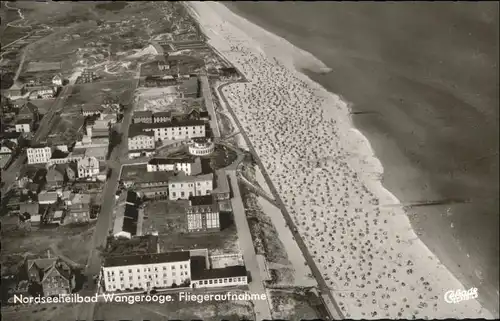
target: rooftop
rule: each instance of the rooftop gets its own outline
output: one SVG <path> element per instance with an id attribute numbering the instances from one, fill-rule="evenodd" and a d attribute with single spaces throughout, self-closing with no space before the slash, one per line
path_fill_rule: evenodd
<path id="1" fill-rule="evenodd" d="M 152 117 L 153 114 L 152 111 L 148 110 L 146 111 L 135 111 L 133 115 L 133 118 Z"/>
<path id="2" fill-rule="evenodd" d="M 179 175 L 171 177 L 169 181 L 169 183 L 192 182 L 203 181 L 213 181 L 213 173 L 195 176 L 190 176 L 180 173 Z"/>
<path id="3" fill-rule="evenodd" d="M 162 128 L 192 126 L 204 126 L 205 122 L 201 120 L 182 120 L 180 121 L 168 122 L 146 123 L 131 124 L 134 125 L 138 128 L 145 129 Z"/>
<path id="4" fill-rule="evenodd" d="M 212 205 L 214 202 L 212 195 L 206 195 L 204 196 L 192 196 L 189 198 L 190 204 L 191 206 L 206 205 Z"/>
<path id="5" fill-rule="evenodd" d="M 190 251 L 179 251 L 177 252 L 171 252 L 154 254 L 136 255 L 125 256 L 115 257 L 109 257 L 104 260 L 103 266 L 106 267 L 127 266 L 132 265 L 140 265 L 153 264 L 175 262 L 179 262 L 188 261 L 190 258 Z"/>
<path id="6" fill-rule="evenodd" d="M 247 276 L 246 266 L 231 266 L 223 268 L 211 269 L 207 269 L 205 262 L 205 257 L 199 256 L 193 256 L 191 259 L 191 280 L 199 280 L 216 279 L 234 277 L 240 277 Z"/>
<path id="7" fill-rule="evenodd" d="M 195 157 L 184 157 L 180 158 L 153 158 L 147 162 L 149 163 L 147 164 L 154 165 L 170 164 L 185 163 L 191 163 L 189 164 L 195 163 Z"/>

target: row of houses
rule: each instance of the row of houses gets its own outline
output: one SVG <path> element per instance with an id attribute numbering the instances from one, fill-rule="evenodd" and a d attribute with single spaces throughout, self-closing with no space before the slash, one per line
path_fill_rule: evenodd
<path id="1" fill-rule="evenodd" d="M 149 155 L 153 154 L 155 150 L 156 142 L 160 142 L 166 140 L 187 140 L 193 138 L 206 136 L 206 125 L 204 121 L 200 120 L 185 120 L 187 121 L 156 123 L 139 123 L 131 124 L 129 128 L 128 141 L 129 157 L 132 158 L 139 156 L 143 154 Z"/>
<path id="2" fill-rule="evenodd" d="M 199 111 L 193 108 L 190 112 L 184 113 L 173 111 L 157 112 L 153 112 L 148 110 L 144 111 L 135 111 L 132 117 L 132 124 L 143 123 L 162 123 L 178 121 L 195 120 L 209 121 L 210 119 L 209 113 L 206 111 Z"/>

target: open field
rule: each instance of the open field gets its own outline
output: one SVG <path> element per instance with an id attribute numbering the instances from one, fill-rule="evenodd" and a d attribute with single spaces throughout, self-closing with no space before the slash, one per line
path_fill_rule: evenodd
<path id="1" fill-rule="evenodd" d="M 148 203 L 144 210 L 143 235 L 146 235 L 148 231 L 155 230 L 160 234 L 179 233 L 183 233 L 187 232 L 187 218 L 184 210 L 189 206 L 189 201 L 185 200 L 180 200 L 178 201 L 153 201 Z"/>
<path id="2" fill-rule="evenodd" d="M 82 106 L 100 105 L 108 97 L 117 97 L 123 103 L 127 103 L 134 91 L 134 83 L 133 79 L 128 79 L 124 80 L 120 80 L 107 82 L 98 82 L 76 85 L 74 86 L 71 94 L 65 104 L 64 112 L 67 113 L 73 113 L 71 112 L 79 113 Z"/>
<path id="3" fill-rule="evenodd" d="M 2 268 L 2 275 L 12 266 L 17 262 L 10 259 L 10 257 L 19 258 L 29 254 L 46 256 L 48 250 L 53 246 L 59 249 L 65 255 L 78 263 L 85 263 L 86 258 L 91 244 L 90 240 L 93 230 L 93 224 L 80 226 L 44 228 L 27 232 L 16 230 L 6 232 L 2 231 L 2 240 L 8 240 L 8 242 L 2 242 L 1 254 Z M 6 265 L 7 261 L 9 266 Z"/>
<path id="4" fill-rule="evenodd" d="M 279 290 L 268 290 L 268 293 L 270 300 L 273 319 L 295 320 L 312 319 L 322 319 L 321 313 L 324 313 L 324 309 L 321 304 L 321 302 L 315 293 L 307 291 Z"/>
<path id="5" fill-rule="evenodd" d="M 220 254 L 230 254 L 239 252 L 237 232 L 235 225 L 234 224 L 229 227 L 217 233 L 195 233 L 185 234 L 175 233 L 159 235 L 159 239 L 161 251 L 168 251 L 207 248 L 211 254 L 217 255 Z"/>
<path id="6" fill-rule="evenodd" d="M 122 169 L 120 179 L 121 180 L 125 181 L 130 180 L 135 180 L 140 177 L 145 173 L 147 173 L 147 168 L 145 164 L 142 164 L 138 165 L 126 165 L 122 167 Z"/>
<path id="7" fill-rule="evenodd" d="M 178 297 L 174 294 L 172 295 L 176 302 L 154 303 L 129 304 L 123 303 L 98 303 L 95 310 L 94 319 L 99 320 L 149 320 L 153 321 L 182 320 L 254 320 L 253 309 L 250 302 L 242 301 L 218 302 L 213 301 L 203 303 L 178 301 Z M 234 294 L 238 291 L 232 291 Z"/>
<path id="8" fill-rule="evenodd" d="M 2 319 L 5 321 L 35 321 L 58 320 L 78 320 L 78 313 L 79 309 L 83 303 L 79 304 L 73 304 L 65 303 L 63 304 L 50 304 L 26 306 L 10 307 L 8 309 L 2 310 Z"/>
<path id="9" fill-rule="evenodd" d="M 80 115 L 67 115 L 63 116 L 56 116 L 58 119 L 54 126 L 52 128 L 49 134 L 49 137 L 56 137 L 60 138 L 64 140 L 76 140 L 83 135 L 82 128 L 84 121 L 84 116 Z"/>

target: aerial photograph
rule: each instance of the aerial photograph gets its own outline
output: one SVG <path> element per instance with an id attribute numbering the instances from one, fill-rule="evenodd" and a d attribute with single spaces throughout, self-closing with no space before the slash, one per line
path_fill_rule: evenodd
<path id="1" fill-rule="evenodd" d="M 6 321 L 330 320 L 425 319 L 499 319 L 499 276 L 500 272 L 499 205 L 499 1 L 468 2 L 200 1 L 0 1 L 1 147 L 0 259 L 1 267 L 1 318 Z"/>

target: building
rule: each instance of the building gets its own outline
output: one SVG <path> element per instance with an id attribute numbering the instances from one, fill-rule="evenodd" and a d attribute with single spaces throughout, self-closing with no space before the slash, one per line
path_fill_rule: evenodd
<path id="1" fill-rule="evenodd" d="M 62 86 L 63 80 L 62 76 L 60 74 L 56 74 L 52 79 L 52 84 L 55 86 Z"/>
<path id="2" fill-rule="evenodd" d="M 170 122 L 171 120 L 172 113 L 169 111 L 165 112 L 157 112 L 153 114 L 153 123 L 163 123 Z"/>
<path id="3" fill-rule="evenodd" d="M 205 156 L 209 155 L 213 153 L 215 149 L 215 145 L 213 141 L 209 138 L 194 138 L 189 141 L 188 146 L 188 150 L 191 155 L 200 156 Z"/>
<path id="4" fill-rule="evenodd" d="M 10 98 L 11 99 L 17 99 L 22 97 L 25 93 L 25 85 L 18 82 L 14 82 L 14 83 L 6 92 L 6 97 Z"/>
<path id="5" fill-rule="evenodd" d="M 192 196 L 199 196 L 210 195 L 213 189 L 213 174 L 212 173 L 203 175 L 195 176 L 189 176 L 181 174 L 170 178 L 168 183 L 169 197 L 170 200 L 184 199 L 188 199 Z"/>
<path id="6" fill-rule="evenodd" d="M 62 295 L 67 294 L 71 294 L 75 284 L 75 278 L 69 266 L 61 260 L 57 258 L 52 258 L 29 259 L 26 262 L 26 270 L 29 282 L 41 286 L 43 294 L 46 297 Z"/>
<path id="7" fill-rule="evenodd" d="M 48 192 L 44 191 L 38 194 L 38 203 L 42 205 L 45 204 L 55 204 L 58 200 L 58 193 L 56 192 Z"/>
<path id="8" fill-rule="evenodd" d="M 99 160 L 95 157 L 85 157 L 83 158 L 77 162 L 77 168 L 78 178 L 86 178 L 93 177 L 98 175 L 100 171 Z"/>
<path id="9" fill-rule="evenodd" d="M 104 283 L 104 287 L 107 292 L 130 290 L 144 290 L 148 291 L 157 288 L 163 288 L 187 284 L 191 278 L 190 253 L 189 251 L 174 252 L 136 255 L 107 257 L 104 261 L 102 269 L 102 279 Z"/>
<path id="10" fill-rule="evenodd" d="M 27 133 L 32 132 L 34 123 L 34 119 L 33 118 L 31 119 L 18 119 L 16 122 L 15 127 L 15 131 L 21 133 Z"/>
<path id="11" fill-rule="evenodd" d="M 210 268 L 206 262 L 206 258 L 202 256 L 191 256 L 191 288 L 205 288 L 216 287 L 235 286 L 248 285 L 248 280 L 246 267 L 242 265 L 237 265 L 220 268 Z"/>
<path id="12" fill-rule="evenodd" d="M 202 170 L 201 165 L 201 161 L 199 157 L 187 157 L 183 158 L 154 158 L 148 161 L 147 168 L 147 172 L 166 171 L 181 171 L 188 175 L 196 175 L 200 174 Z"/>
<path id="13" fill-rule="evenodd" d="M 81 107 L 81 112 L 83 116 L 87 116 L 100 115 L 104 109 L 102 106 L 98 105 L 85 105 Z"/>
<path id="14" fill-rule="evenodd" d="M 85 153 L 85 157 L 94 157 L 99 161 L 103 161 L 103 163 L 106 159 L 108 148 L 109 147 L 103 146 L 97 146 L 95 147 L 90 147 L 86 148 Z"/>
<path id="15" fill-rule="evenodd" d="M 220 231 L 219 209 L 217 204 L 211 195 L 206 195 L 204 196 L 193 196 L 189 198 L 190 206 L 186 209 L 186 213 L 188 225 L 188 232 L 211 231 Z"/>
<path id="16" fill-rule="evenodd" d="M 47 166 L 50 167 L 56 164 L 66 164 L 74 162 L 76 163 L 84 157 L 84 156 L 83 152 L 82 154 L 78 153 L 78 149 L 76 149 L 72 152 L 70 153 L 64 152 L 58 149 L 55 149 L 51 157 L 47 163 Z"/>
<path id="17" fill-rule="evenodd" d="M 142 123 L 152 123 L 153 121 L 153 115 L 152 111 L 135 111 L 132 118 L 132 122 L 133 124 Z"/>
<path id="18" fill-rule="evenodd" d="M 134 128 L 138 131 L 153 132 L 155 141 L 172 140 L 181 140 L 199 137 L 205 137 L 206 133 L 206 129 L 205 122 L 198 120 L 189 120 L 185 121 L 181 121 L 162 123 L 150 123 L 134 124 L 129 127 Z"/>
<path id="19" fill-rule="evenodd" d="M 142 157 L 149 157 L 153 155 L 156 151 L 156 149 L 152 148 L 150 149 L 140 149 L 129 151 L 128 156 L 129 159 L 132 159 Z"/>
<path id="20" fill-rule="evenodd" d="M 56 92 L 54 88 L 47 86 L 38 86 L 30 88 L 30 93 L 29 98 L 32 99 L 44 99 L 53 98 Z"/>
<path id="21" fill-rule="evenodd" d="M 26 149 L 27 154 L 28 164 L 42 164 L 46 163 L 51 159 L 52 155 L 52 148 L 44 145 L 36 145 Z"/>
<path id="22" fill-rule="evenodd" d="M 154 76 L 147 76 L 144 81 L 144 86 L 147 87 L 166 87 L 173 86 L 177 85 L 177 78 L 173 76 L 166 76 L 162 77 Z"/>
<path id="23" fill-rule="evenodd" d="M 90 83 L 97 79 L 98 78 L 95 72 L 93 71 L 88 70 L 84 70 L 81 74 L 79 78 L 80 82 L 83 83 Z"/>
<path id="24" fill-rule="evenodd" d="M 155 144 L 154 133 L 150 131 L 151 132 L 146 132 L 135 126 L 131 125 L 129 129 L 128 138 L 128 150 L 130 151 L 148 149 L 155 149 Z"/>
<path id="25" fill-rule="evenodd" d="M 0 133 L 0 140 L 2 144 L 9 141 L 15 144 L 16 146 L 19 145 L 19 141 L 20 139 L 21 133 L 17 132 L 4 132 Z"/>
<path id="26" fill-rule="evenodd" d="M 228 178 L 226 173 L 224 169 L 219 169 L 216 173 L 216 186 L 214 190 L 212 191 L 212 195 L 217 201 L 227 200 L 231 198 L 231 193 Z"/>

